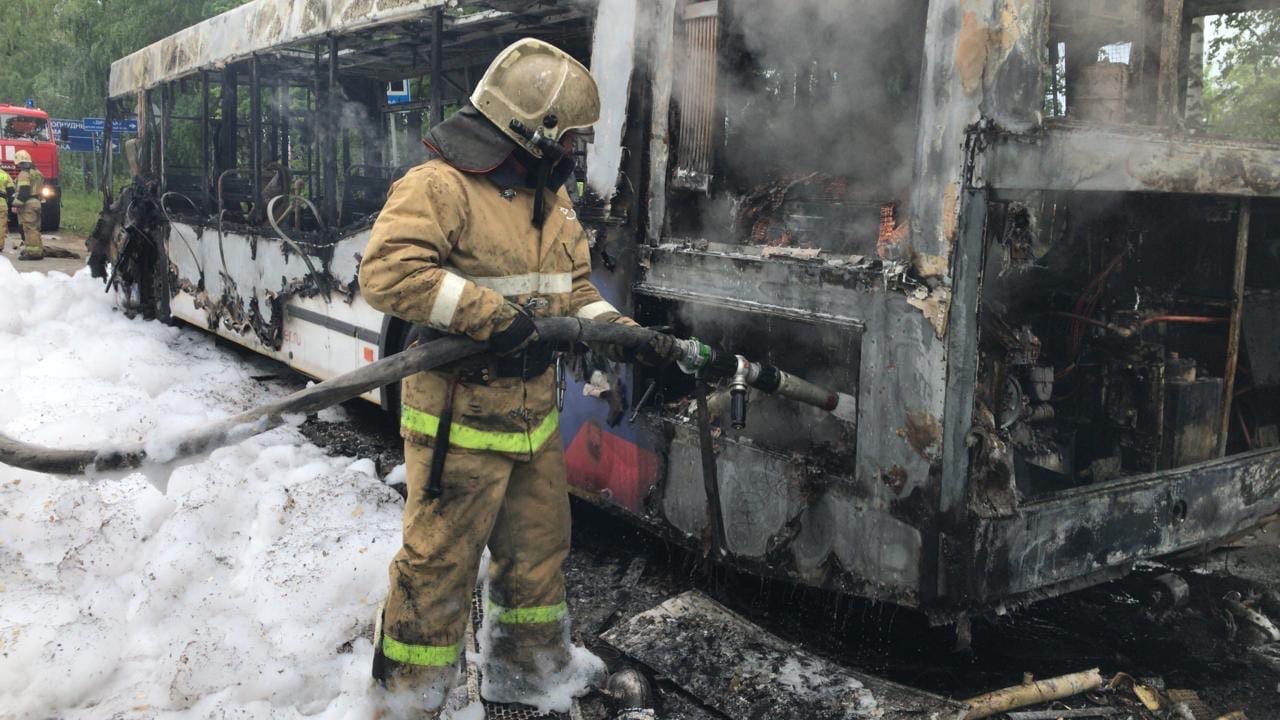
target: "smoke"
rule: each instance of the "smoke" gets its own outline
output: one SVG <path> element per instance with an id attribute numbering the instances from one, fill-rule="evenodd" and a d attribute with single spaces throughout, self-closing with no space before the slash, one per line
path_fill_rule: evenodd
<path id="1" fill-rule="evenodd" d="M 342 101 L 336 124 L 338 130 L 345 130 L 367 132 L 374 126 L 374 120 L 368 107 L 360 103 L 349 101 Z"/>
<path id="2" fill-rule="evenodd" d="M 857 3 L 822 0 L 794 0 L 790 2 L 734 2 L 731 7 L 730 38 L 721 72 L 726 137 L 725 170 L 736 186 L 752 187 L 764 179 L 813 172 L 848 179 L 852 193 L 867 201 L 880 202 L 906 198 L 909 187 L 916 140 L 917 87 L 921 69 L 926 7 L 924 0 L 865 0 Z"/>
<path id="3" fill-rule="evenodd" d="M 635 60 L 637 13 L 637 0 L 600 0 L 595 26 L 591 70 L 599 86 L 602 110 L 600 119 L 595 128 L 595 141 L 588 147 L 588 162 L 587 183 L 596 194 L 607 201 L 614 195 L 623 154 L 622 141 L 627 119 L 629 89 Z"/>

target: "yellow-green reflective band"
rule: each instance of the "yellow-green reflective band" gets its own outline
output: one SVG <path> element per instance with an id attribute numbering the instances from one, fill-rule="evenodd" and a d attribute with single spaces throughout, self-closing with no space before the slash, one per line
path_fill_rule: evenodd
<path id="1" fill-rule="evenodd" d="M 529 433 L 484 431 L 454 423 L 451 427 L 449 441 L 451 446 L 465 449 L 528 454 L 538 450 L 558 429 L 559 413 L 554 407 L 540 424 Z M 401 424 L 403 428 L 430 437 L 436 437 L 439 429 L 439 417 L 405 405 L 402 410 Z"/>
<path id="2" fill-rule="evenodd" d="M 563 618 L 567 613 L 567 607 L 565 602 L 547 606 L 523 608 L 504 608 L 489 600 L 486 613 L 497 622 L 504 624 L 543 624 L 557 621 Z"/>
<path id="3" fill-rule="evenodd" d="M 390 660 L 401 663 L 420 666 L 446 667 L 453 664 L 458 660 L 460 653 L 460 645 L 440 646 L 412 645 L 399 642 L 384 633 L 382 643 L 383 655 Z"/>

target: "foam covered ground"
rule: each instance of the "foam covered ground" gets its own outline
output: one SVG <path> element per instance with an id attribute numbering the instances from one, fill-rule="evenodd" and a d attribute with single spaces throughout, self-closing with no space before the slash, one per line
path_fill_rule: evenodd
<path id="1" fill-rule="evenodd" d="M 173 471 L 164 494 L 138 473 L 118 480 L 61 479 L 0 466 L 0 718 L 368 718 L 369 626 L 386 588 L 386 568 L 399 543 L 400 500 L 377 476 L 369 460 L 328 457 L 289 426 L 270 432 Z M 220 347 L 200 332 L 124 318 L 98 280 L 80 275 L 21 273 L 0 257 L 0 433 L 55 447 L 141 442 L 156 429 L 172 431 L 238 412 L 288 390 L 278 383 L 253 379 L 279 369 Z"/>

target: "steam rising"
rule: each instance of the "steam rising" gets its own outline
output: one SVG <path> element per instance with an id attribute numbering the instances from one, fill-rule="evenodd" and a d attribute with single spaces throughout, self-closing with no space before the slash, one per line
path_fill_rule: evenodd
<path id="1" fill-rule="evenodd" d="M 595 128 L 595 142 L 589 146 L 587 183 L 598 196 L 606 200 L 612 197 L 615 190 L 622 158 L 622 139 L 627 117 L 627 103 L 635 56 L 637 8 L 635 0 L 601 0 L 595 26 L 591 71 L 599 86 L 601 102 L 601 117 Z"/>
<path id="2" fill-rule="evenodd" d="M 852 189 L 870 200 L 883 201 L 904 198 L 908 191 L 916 133 L 915 113 L 926 4 L 920 0 L 871 0 L 857 3 L 822 0 L 796 0 L 792 2 L 734 2 L 730 10 L 731 41 L 725 51 L 721 83 L 726 120 L 728 174 L 746 188 L 759 183 L 760 178 L 815 172 L 852 179 Z"/>

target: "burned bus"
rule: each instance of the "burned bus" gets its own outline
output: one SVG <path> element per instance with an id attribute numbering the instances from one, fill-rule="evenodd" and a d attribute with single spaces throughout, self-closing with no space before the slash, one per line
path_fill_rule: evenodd
<path id="1" fill-rule="evenodd" d="M 133 183 L 112 200 L 119 220 L 110 251 L 127 303 L 207 330 L 322 379 L 400 351 L 406 324 L 369 308 L 356 281 L 362 251 L 391 181 L 423 158 L 422 131 L 461 106 L 488 63 L 511 39 L 531 35 L 565 48 L 594 70 L 605 107 L 592 142 L 578 149 L 577 213 L 591 233 L 596 284 L 610 301 L 642 321 L 787 369 L 857 400 L 840 416 L 770 397 L 753 398 L 744 428 L 726 420 L 727 389 L 714 388 L 706 405 L 718 416 L 709 445 L 693 418 L 694 380 L 676 370 L 623 367 L 586 354 L 569 363 L 561 428 L 575 494 L 694 548 L 710 543 L 708 517 L 723 515 L 722 560 L 753 573 L 923 609 L 941 621 L 1023 603 L 1120 577 L 1142 560 L 1213 547 L 1257 526 L 1280 509 L 1280 201 L 1280 144 L 1214 136 L 1201 116 L 1206 17 L 1280 5 L 1232 0 L 933 0 L 838 3 L 819 0 L 557 0 L 463 3 L 434 0 L 255 0 L 121 59 L 111 67 L 108 116 L 139 116 Z M 157 197 L 153 211 L 120 214 L 127 195 Z M 395 413 L 396 387 L 365 396 Z"/>

